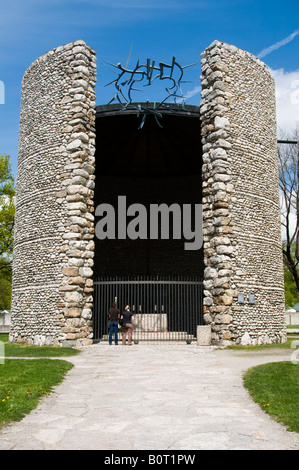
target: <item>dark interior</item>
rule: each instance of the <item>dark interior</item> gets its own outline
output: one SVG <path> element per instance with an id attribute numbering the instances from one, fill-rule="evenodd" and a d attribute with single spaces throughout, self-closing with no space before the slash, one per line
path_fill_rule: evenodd
<path id="1" fill-rule="evenodd" d="M 134 110 L 119 111 L 115 106 L 97 106 L 96 129 L 96 162 L 95 207 L 102 203 L 110 203 L 117 210 L 118 196 L 126 196 L 128 206 L 134 203 L 141 203 L 148 209 L 150 204 L 201 204 L 201 175 L 202 159 L 199 108 L 192 106 L 183 109 L 178 107 L 174 112 L 164 111 L 157 122 L 153 114 L 147 114 L 142 129 L 138 128 L 143 118 Z M 132 240 L 128 238 L 124 240 L 98 240 L 96 236 L 94 272 L 95 278 L 102 276 L 172 276 L 203 277 L 203 249 L 190 251 L 184 250 L 184 240 L 150 240 Z"/>

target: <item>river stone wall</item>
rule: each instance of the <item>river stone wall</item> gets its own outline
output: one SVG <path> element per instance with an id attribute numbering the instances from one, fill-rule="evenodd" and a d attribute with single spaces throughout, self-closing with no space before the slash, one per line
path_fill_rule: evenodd
<path id="1" fill-rule="evenodd" d="M 24 75 L 22 86 L 13 271 L 12 316 L 9 341 L 33 344 L 83 345 L 92 343 L 93 273 L 94 239 L 95 101 L 95 53 L 81 40 L 48 52 L 32 64 Z M 284 306 L 284 297 L 279 205 L 274 82 L 267 67 L 252 55 L 233 46 L 216 41 L 202 53 L 202 90 L 201 113 L 203 158 L 202 179 L 204 250 L 205 269 L 204 276 L 204 321 L 211 326 L 213 344 L 282 342 L 286 340 Z"/>
<path id="2" fill-rule="evenodd" d="M 92 286 L 94 243 L 93 239 L 94 227 L 93 204 L 95 135 L 95 52 L 81 40 L 49 51 L 33 63 L 25 73 L 22 85 L 15 225 L 15 237 L 13 263 L 12 322 L 10 333 L 10 342 L 26 342 L 30 344 L 75 344 L 79 341 L 83 344 L 91 343 L 92 332 Z"/>
<path id="3" fill-rule="evenodd" d="M 284 314 L 284 294 L 278 174 L 275 96 L 274 81 L 268 68 L 256 57 L 233 46 L 216 41 L 202 53 L 202 95 L 201 108 L 203 159 L 203 208 L 205 277 L 204 284 L 204 318 L 206 323 L 211 325 L 213 342 L 217 344 L 237 343 L 248 344 L 277 343 L 286 341 Z"/>

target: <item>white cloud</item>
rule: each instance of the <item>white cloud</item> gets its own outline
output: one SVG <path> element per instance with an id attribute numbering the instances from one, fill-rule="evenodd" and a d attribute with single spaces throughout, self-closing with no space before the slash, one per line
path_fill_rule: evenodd
<path id="1" fill-rule="evenodd" d="M 299 127 L 299 69 L 294 71 L 288 72 L 283 69 L 279 69 L 275 70 L 270 70 L 275 80 L 276 90 L 276 101 L 277 123 L 278 128 L 290 134 L 292 134 L 295 129 Z M 199 94 L 202 90 L 200 85 L 184 93 L 184 99 L 192 103 L 192 98 Z"/>
<path id="2" fill-rule="evenodd" d="M 297 30 L 295 31 L 287 37 L 266 48 L 261 51 L 257 56 L 258 58 L 262 58 L 269 54 L 275 50 L 279 49 L 283 46 L 289 43 L 299 34 L 299 30 Z"/>
<path id="3" fill-rule="evenodd" d="M 277 121 L 278 129 L 282 129 L 291 133 L 299 126 L 299 69 L 291 72 L 287 72 L 283 69 L 279 69 L 271 71 L 275 80 L 276 90 L 276 99 Z"/>
<path id="4" fill-rule="evenodd" d="M 201 85 L 199 85 L 195 87 L 191 90 L 184 94 L 184 99 L 187 100 L 193 97 L 194 96 L 199 95 L 197 94 L 201 93 L 201 89 L 202 89 Z"/>

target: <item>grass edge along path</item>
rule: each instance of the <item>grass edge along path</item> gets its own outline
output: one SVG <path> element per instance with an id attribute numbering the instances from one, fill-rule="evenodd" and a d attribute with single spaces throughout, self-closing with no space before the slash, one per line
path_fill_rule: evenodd
<path id="1" fill-rule="evenodd" d="M 38 346 L 23 344 L 12 344 L 8 342 L 8 333 L 0 333 L 0 340 L 4 357 L 3 364 L 0 360 L 0 430 L 8 424 L 15 421 L 19 421 L 36 407 L 42 398 L 50 394 L 55 386 L 62 382 L 66 374 L 74 365 L 70 362 L 59 359 L 48 359 L 55 357 L 68 357 L 79 354 L 80 350 L 68 347 L 50 346 Z M 21 359 L 8 359 L 13 357 Z"/>
<path id="2" fill-rule="evenodd" d="M 81 350 L 69 347 L 53 346 L 38 346 L 25 344 L 13 343 L 8 343 L 8 333 L 0 333 L 0 340 L 4 347 L 4 354 L 5 358 L 12 357 L 67 357 L 79 354 Z"/>
<path id="3" fill-rule="evenodd" d="M 32 411 L 38 404 L 43 397 L 49 394 L 53 391 L 53 387 L 61 383 L 68 371 L 74 367 L 72 363 L 64 360 L 56 359 L 48 359 L 43 358 L 39 359 L 6 359 L 4 364 L 0 364 L 0 429 L 6 425 L 14 421 L 20 421 L 24 416 Z"/>
<path id="4" fill-rule="evenodd" d="M 288 361 L 268 363 L 253 367 L 249 369 L 244 373 L 243 380 L 244 385 L 255 402 L 267 413 L 275 420 L 286 427 L 288 431 L 293 431 L 299 433 L 299 364 Z"/>

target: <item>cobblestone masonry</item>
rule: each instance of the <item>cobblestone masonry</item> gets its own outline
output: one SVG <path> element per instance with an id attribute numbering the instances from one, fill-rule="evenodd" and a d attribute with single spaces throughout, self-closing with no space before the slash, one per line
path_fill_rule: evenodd
<path id="1" fill-rule="evenodd" d="M 95 54 L 82 40 L 49 51 L 32 64 L 24 75 L 22 86 L 17 187 L 13 280 L 11 341 L 39 344 L 71 344 L 79 339 L 83 342 L 90 342 L 91 327 L 94 222 L 93 209 L 95 124 Z"/>
<path id="2" fill-rule="evenodd" d="M 13 276 L 12 317 L 10 341 L 43 344 L 77 345 L 92 343 L 94 227 L 93 207 L 95 135 L 95 53 L 81 40 L 49 51 L 33 63 L 25 73 L 22 85 Z M 202 53 L 202 99 L 201 106 L 203 161 L 203 196 L 205 275 L 204 320 L 211 325 L 213 343 L 224 344 L 233 342 L 252 343 L 285 342 L 284 298 L 280 233 L 280 216 L 278 190 L 274 83 L 269 71 L 264 64 L 253 56 L 232 46 L 216 41 Z M 255 303 L 249 304 L 249 294 L 255 294 Z M 244 303 L 238 302 L 238 294 L 244 294 Z"/>
<path id="3" fill-rule="evenodd" d="M 276 128 L 275 93 L 274 81 L 269 70 L 259 59 L 233 46 L 216 41 L 202 53 L 202 96 L 201 107 L 203 158 L 203 187 L 205 280 L 204 319 L 212 328 L 213 342 L 220 343 L 240 342 L 247 344 L 284 342 L 286 337 L 284 322 L 284 295 L 281 241 Z M 239 303 L 238 294 L 244 294 L 244 303 Z M 254 303 L 249 302 L 249 295 L 254 295 Z"/>

